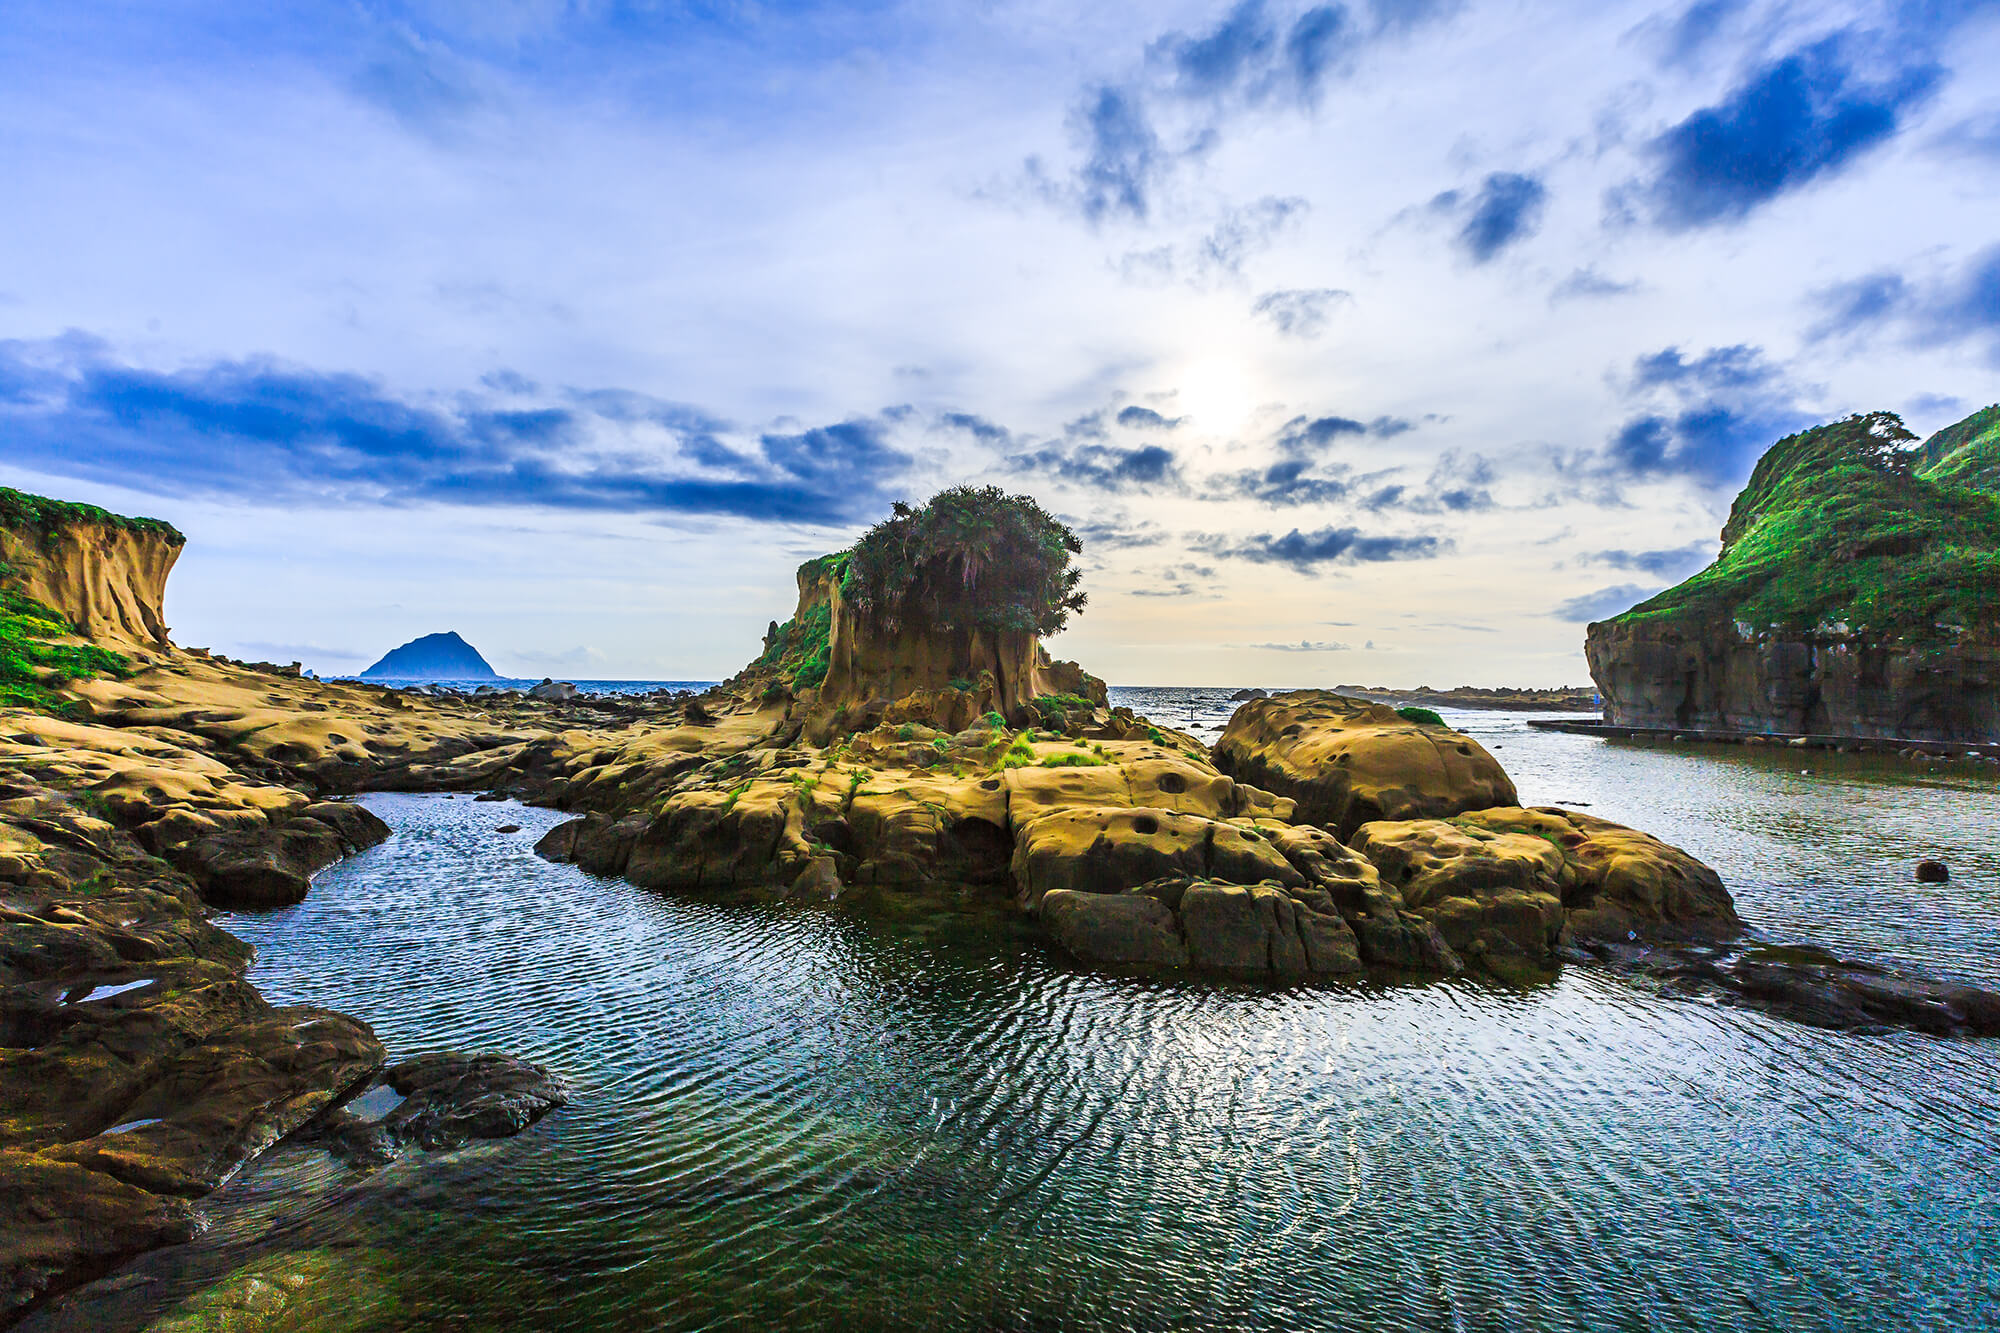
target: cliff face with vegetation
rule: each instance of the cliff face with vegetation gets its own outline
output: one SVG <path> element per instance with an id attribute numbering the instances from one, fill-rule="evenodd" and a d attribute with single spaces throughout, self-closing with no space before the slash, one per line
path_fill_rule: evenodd
<path id="1" fill-rule="evenodd" d="M 86 505 L 55 501 L 0 487 L 0 579 L 18 596 L 30 598 L 56 613 L 84 637 L 121 646 L 156 648 L 166 645 L 168 629 L 162 616 L 166 581 L 186 539 L 173 526 L 158 520 L 126 518 Z"/>
<path id="2" fill-rule="evenodd" d="M 1618 725 L 1964 742 L 2000 740 L 2000 407 L 1993 406 L 1917 445 L 1893 413 L 1860 415 L 1783 439 L 1763 456 L 1722 530 L 1723 549 L 1712 566 L 1615 618 L 1589 626 L 1586 652 L 1610 722 Z"/>

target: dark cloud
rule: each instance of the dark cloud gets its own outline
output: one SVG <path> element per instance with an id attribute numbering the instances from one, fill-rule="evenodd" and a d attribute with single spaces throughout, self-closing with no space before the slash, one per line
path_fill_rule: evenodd
<path id="1" fill-rule="evenodd" d="M 1651 586 L 1627 584 L 1604 588 L 1568 599 L 1553 609 L 1550 614 L 1561 620 L 1578 623 L 1599 621 L 1618 615 L 1650 597 L 1660 590 L 1657 585 Z"/>
<path id="2" fill-rule="evenodd" d="M 1646 406 L 1616 430 L 1597 461 L 1601 474 L 1615 478 L 1642 479 L 1681 474 L 1711 485 L 1738 483 L 1769 444 L 1812 423 L 1796 404 L 1800 391 L 1781 368 L 1770 363 L 1760 348 L 1739 345 L 1712 349 L 1691 360 L 1676 346 L 1635 359 L 1627 396 Z"/>
<path id="3" fill-rule="evenodd" d="M 1665 579 L 1678 579 L 1695 572 L 1707 565 L 1715 556 L 1717 542 L 1703 539 L 1676 548 L 1645 550 L 1609 549 L 1579 556 L 1582 562 L 1641 572 Z"/>
<path id="4" fill-rule="evenodd" d="M 1914 280 L 1888 270 L 1834 285 L 1816 294 L 1814 301 L 1822 316 L 1807 335 L 1814 340 L 1842 337 L 1862 338 L 1887 329 L 1916 346 L 1938 346 L 1973 341 L 1987 342 L 1990 363 L 2000 367 L 2000 244 L 1976 254 L 1958 267 L 1933 278 Z"/>
<path id="5" fill-rule="evenodd" d="M 1476 263 L 1487 263 L 1510 246 L 1534 234 L 1539 227 L 1547 196 L 1547 189 L 1536 176 L 1517 173 L 1491 173 L 1485 179 L 1477 195 L 1469 203 L 1470 214 L 1457 235 L 1457 244 Z M 1433 207 L 1442 211 L 1457 211 L 1463 198 L 1454 190 L 1434 198 Z"/>
<path id="6" fill-rule="evenodd" d="M 1638 290 L 1640 285 L 1637 281 L 1619 281 L 1604 276 L 1591 267 L 1574 270 L 1551 290 L 1550 304 L 1555 305 L 1574 300 L 1604 298 L 1628 294 Z"/>
<path id="7" fill-rule="evenodd" d="M 1336 307 L 1352 301 L 1352 293 L 1342 289 L 1320 288 L 1276 290 L 1261 295 L 1252 306 L 1253 315 L 1266 319 L 1281 335 L 1306 339 L 1317 337 L 1324 330 L 1332 312 Z"/>
<path id="8" fill-rule="evenodd" d="M 1003 427 L 975 414 L 960 412 L 946 412 L 938 418 L 939 424 L 945 428 L 962 432 L 985 444 L 996 446 L 1006 446 L 1013 442 L 1013 434 Z"/>
<path id="9" fill-rule="evenodd" d="M 1211 555 L 1257 562 L 1283 564 L 1305 573 L 1322 566 L 1432 558 L 1450 546 L 1434 535 L 1404 536 L 1364 534 L 1354 527 L 1325 527 L 1309 533 L 1295 528 L 1282 535 L 1260 534 L 1241 539 L 1213 536 L 1198 538 L 1197 545 Z"/>
<path id="10" fill-rule="evenodd" d="M 1654 139 L 1645 151 L 1655 167 L 1651 177 L 1627 187 L 1620 200 L 1636 200 L 1653 222 L 1671 231 L 1739 221 L 1763 204 L 1821 178 L 1836 174 L 1900 130 L 1908 114 L 1926 101 L 1942 81 L 1943 68 L 1928 61 L 1867 64 L 1866 44 L 1854 33 L 1845 32 L 1822 39 L 1759 67 L 1717 104 L 1698 110 Z"/>
<path id="11" fill-rule="evenodd" d="M 1156 41 L 1148 54 L 1170 63 L 1174 73 L 1174 86 L 1182 95 L 1209 98 L 1234 90 L 1265 67 L 1278 42 L 1278 34 L 1265 15 L 1262 0 L 1243 0 L 1209 33 L 1195 38 L 1174 31 Z"/>
<path id="12" fill-rule="evenodd" d="M 1168 418 L 1155 410 L 1134 404 L 1123 409 L 1114 418 L 1119 426 L 1134 429 L 1174 429 L 1181 425 L 1185 419 L 1180 417 Z"/>
<path id="13" fill-rule="evenodd" d="M 1087 552 L 1095 550 L 1118 550 L 1156 546 L 1165 542 L 1165 534 L 1151 522 L 1131 523 L 1123 515 L 1115 518 L 1098 517 L 1082 520 L 1063 516 L 1065 522 L 1079 538 Z"/>
<path id="14" fill-rule="evenodd" d="M 1181 164 L 1204 156 L 1216 146 L 1229 119 L 1257 109 L 1313 107 L 1329 79 L 1350 69 L 1370 39 L 1444 18 L 1459 8 L 1458 0 L 1375 0 L 1373 31 L 1364 33 L 1343 4 L 1317 4 L 1286 20 L 1271 14 L 1263 0 L 1240 0 L 1212 28 L 1195 32 L 1169 30 L 1145 45 L 1145 68 L 1130 81 L 1087 88 L 1070 116 L 1069 127 L 1082 156 L 1069 182 L 1051 181 L 1039 159 L 1027 161 L 1029 175 L 1050 199 L 1072 206 L 1092 222 L 1111 217 L 1149 218 L 1155 189 Z M 1180 129 L 1170 144 L 1160 131 L 1161 123 Z"/>
<path id="15" fill-rule="evenodd" d="M 1349 485 L 1337 477 L 1316 476 L 1309 473 L 1310 461 L 1291 458 L 1264 469 L 1243 471 L 1228 480 L 1228 485 L 1239 496 L 1270 505 L 1283 506 L 1331 503 L 1347 497 Z"/>
<path id="16" fill-rule="evenodd" d="M 1120 214 L 1142 220 L 1150 213 L 1150 193 L 1157 179 L 1169 167 L 1171 155 L 1164 149 L 1136 91 L 1101 86 L 1089 92 L 1071 117 L 1071 132 L 1084 148 L 1084 160 L 1077 170 L 1078 202 L 1083 214 L 1093 221 Z"/>
<path id="17" fill-rule="evenodd" d="M 0 392 L 10 403 L 1 420 L 11 461 L 46 473 L 145 488 L 155 493 L 295 503 L 513 505 L 645 513 L 723 514 L 780 521 L 834 523 L 866 518 L 886 505 L 912 458 L 889 445 L 882 422 L 860 419 L 789 434 L 765 434 L 733 450 L 716 437 L 723 423 L 692 408 L 622 391 L 573 392 L 562 406 L 502 410 L 468 396 L 445 408 L 404 401 L 363 376 L 316 371 L 268 360 L 224 361 L 168 374 L 122 364 L 97 342 L 71 340 L 59 343 L 0 343 Z M 635 440 L 628 428 L 636 422 L 658 427 L 670 436 L 664 445 Z"/>
<path id="18" fill-rule="evenodd" d="M 1307 10 L 1296 20 L 1285 40 L 1285 59 L 1291 76 L 1303 99 L 1311 101 L 1328 75 L 1342 62 L 1352 44 L 1354 33 L 1353 23 L 1344 5 L 1322 5 Z"/>
<path id="19" fill-rule="evenodd" d="M 1017 471 L 1043 474 L 1074 485 L 1109 491 L 1142 490 L 1179 490 L 1182 484 L 1175 453 L 1161 446 L 1150 445 L 1132 449 L 1096 444 L 1049 443 L 1042 449 L 1011 455 L 1007 461 Z"/>

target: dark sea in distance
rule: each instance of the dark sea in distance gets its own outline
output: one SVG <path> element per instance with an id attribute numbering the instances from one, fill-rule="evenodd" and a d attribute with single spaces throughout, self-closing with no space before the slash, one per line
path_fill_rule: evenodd
<path id="1" fill-rule="evenodd" d="M 522 1136 L 353 1176 L 314 1150 L 281 1144 L 206 1205 L 210 1229 L 28 1319 L 26 1330 L 935 1330 L 1926 1330 L 2000 1329 L 2000 1043 L 1827 1032 L 1716 1004 L 1675 1000 L 1588 966 L 1527 989 L 1480 981 L 1270 987 L 1122 976 L 1076 966 L 1001 903 L 890 896 L 875 904 L 729 905 L 655 894 L 538 859 L 531 847 L 562 813 L 464 797 L 388 794 L 363 798 L 396 829 L 390 841 L 323 872 L 299 907 L 222 919 L 259 951 L 251 977 L 274 1002 L 329 1005 L 370 1021 L 395 1055 L 447 1046 L 500 1050 L 553 1066 L 574 1100 Z M 2000 977 L 2000 793 L 1989 771 L 1868 756 L 1645 744 L 1535 731 L 1523 713 L 1439 710 L 1495 752 L 1531 804 L 1564 804 L 1646 829 L 1714 864 L 1759 933 L 1996 987 Z M 1225 689 L 1130 688 L 1112 700 L 1208 739 L 1234 709 Z M 1948 885 L 1916 885 L 1910 866 L 1928 855 L 1951 863 Z M 576 682 L 640 693 L 663 682 Z"/>

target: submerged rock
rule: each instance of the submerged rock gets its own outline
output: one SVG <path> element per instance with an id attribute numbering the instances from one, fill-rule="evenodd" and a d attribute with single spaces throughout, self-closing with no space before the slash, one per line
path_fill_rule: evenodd
<path id="1" fill-rule="evenodd" d="M 384 1162 L 410 1147 L 443 1152 L 471 1141 L 512 1137 L 568 1101 L 568 1092 L 559 1079 L 543 1067 L 500 1054 L 441 1051 L 417 1055 L 386 1068 L 349 1103 L 333 1111 L 312 1127 L 309 1136 L 358 1166 Z M 383 1090 L 401 1099 L 379 1116 L 364 1116 L 356 1111 Z"/>

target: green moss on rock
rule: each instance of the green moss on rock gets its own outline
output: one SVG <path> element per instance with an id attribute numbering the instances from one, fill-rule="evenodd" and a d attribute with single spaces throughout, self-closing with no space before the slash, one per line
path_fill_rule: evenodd
<path id="1" fill-rule="evenodd" d="M 103 675 L 122 676 L 129 674 L 132 664 L 124 655 L 90 644 L 66 644 L 55 641 L 75 634 L 75 627 L 57 611 L 30 597 L 12 589 L 0 589 L 0 706 L 56 711 L 63 705 L 58 691 L 70 681 Z"/>
<path id="2" fill-rule="evenodd" d="M 159 519 L 118 515 L 92 505 L 56 500 L 0 486 L 0 528 L 16 531 L 36 531 L 46 538 L 67 528 L 81 526 L 93 526 L 115 530 L 158 534 L 177 547 L 185 543 L 185 536 L 171 524 Z"/>

